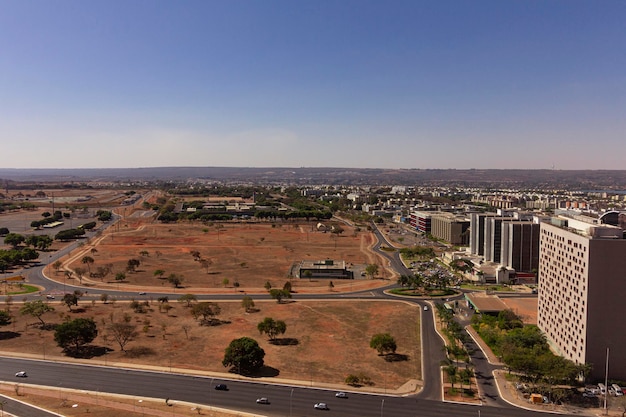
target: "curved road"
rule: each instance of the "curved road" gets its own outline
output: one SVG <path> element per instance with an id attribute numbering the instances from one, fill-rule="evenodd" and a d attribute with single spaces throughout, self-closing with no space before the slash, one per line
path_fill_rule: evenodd
<path id="1" fill-rule="evenodd" d="M 479 349 L 475 349 L 473 360 L 480 380 L 486 407 L 441 402 L 441 383 L 439 363 L 445 358 L 442 338 L 436 333 L 432 308 L 425 312 L 421 307 L 422 368 L 424 387 L 419 394 L 403 397 L 377 395 L 361 393 L 349 393 L 349 399 L 334 398 L 334 392 L 312 387 L 300 387 L 176 374 L 10 358 L 0 358 L 0 369 L 5 371 L 27 369 L 30 375 L 25 382 L 56 387 L 81 389 L 98 392 L 106 392 L 176 400 L 278 416 L 305 415 L 314 413 L 313 404 L 317 402 L 326 402 L 331 409 L 323 415 L 334 416 L 356 415 L 363 416 L 421 416 L 474 416 L 478 415 L 485 416 L 530 416 L 542 414 L 512 407 L 498 397 L 497 389 L 490 379 L 493 367 L 489 365 Z M 46 287 L 48 292 L 60 292 L 77 289 L 84 291 L 89 289 L 81 286 L 67 285 L 48 280 L 43 274 L 43 264 L 28 271 L 29 282 Z M 340 297 L 347 299 L 397 298 L 386 295 L 383 290 L 396 286 L 391 285 L 373 291 L 333 294 L 294 295 L 294 299 L 319 299 Z M 379 242 L 373 248 L 390 261 L 390 266 L 400 274 L 411 274 L 410 270 L 405 267 L 397 251 L 391 254 L 379 249 L 382 243 L 392 246 L 374 225 L 373 230 Z M 54 254 L 48 256 L 44 263 L 51 263 L 75 249 L 78 244 L 74 243 Z M 197 298 L 214 300 L 240 298 L 242 295 L 224 295 L 201 296 Z M 106 290 L 119 296 L 139 298 L 137 292 Z M 181 293 L 147 293 L 144 297 L 177 296 Z M 257 397 L 269 397 L 271 405 L 261 405 L 254 403 Z M 217 391 L 212 388 L 218 383 L 225 383 L 230 387 L 230 391 Z M 403 300 L 423 306 L 429 304 L 423 300 Z M 255 298 L 270 299 L 268 294 L 255 294 Z M 15 371 L 0 378 L 8 379 Z M 38 298 L 34 295 L 28 298 Z"/>

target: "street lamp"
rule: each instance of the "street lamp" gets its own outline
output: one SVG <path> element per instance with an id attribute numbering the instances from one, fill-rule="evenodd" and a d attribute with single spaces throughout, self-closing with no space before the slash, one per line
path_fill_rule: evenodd
<path id="1" fill-rule="evenodd" d="M 381 404 L 381 417 L 383 417 L 384 405 L 384 399 L 382 399 Z"/>
<path id="2" fill-rule="evenodd" d="M 604 404 L 604 415 L 608 414 L 607 404 L 608 388 L 608 380 L 609 360 L 609 349 L 607 346 L 606 352 L 606 356 L 605 375 L 605 383 Z"/>
<path id="3" fill-rule="evenodd" d="M 292 415 L 292 398 L 294 390 L 292 387 L 290 395 L 290 409 L 289 416 L 291 417 Z"/>
<path id="4" fill-rule="evenodd" d="M 210 399 L 211 389 L 214 378 L 212 377 L 210 380 L 209 388 L 208 399 L 209 409 L 210 411 L 211 404 Z"/>

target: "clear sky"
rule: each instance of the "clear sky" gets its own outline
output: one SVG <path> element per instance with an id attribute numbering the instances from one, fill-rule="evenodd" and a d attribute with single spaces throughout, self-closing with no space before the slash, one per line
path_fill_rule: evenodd
<path id="1" fill-rule="evenodd" d="M 457 0 L 374 0 L 145 0 L 0 0 L 0 166 L 6 168 L 83 168 L 185 166 L 433 168 L 626 169 L 626 0 Z"/>

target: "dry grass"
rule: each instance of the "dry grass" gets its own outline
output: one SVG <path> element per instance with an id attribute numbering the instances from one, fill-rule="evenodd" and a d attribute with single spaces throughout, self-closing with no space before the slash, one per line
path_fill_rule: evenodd
<path id="1" fill-rule="evenodd" d="M 201 326 L 193 319 L 188 308 L 174 300 L 171 304 L 174 308 L 167 313 L 159 311 L 158 301 L 151 302 L 145 314 L 135 313 L 127 303 L 103 304 L 83 304 L 80 312 L 70 312 L 58 302 L 51 303 L 57 310 L 43 316 L 47 323 L 56 323 L 79 317 L 92 317 L 98 325 L 99 335 L 92 345 L 112 349 L 108 354 L 92 357 L 92 361 L 146 365 L 158 364 L 166 370 L 171 367 L 203 372 L 228 373 L 221 363 L 225 349 L 232 339 L 248 335 L 257 340 L 266 353 L 264 376 L 341 385 L 348 374 L 365 374 L 371 378 L 375 389 L 396 389 L 408 380 L 421 378 L 418 308 L 401 302 L 383 301 L 302 301 L 280 304 L 273 302 L 257 302 L 258 312 L 245 313 L 239 302 L 219 302 L 222 311 L 218 318 L 223 323 L 217 326 Z M 34 318 L 17 314 L 18 305 L 12 305 L 12 313 L 15 317 L 13 324 L 2 329 L 0 345 L 2 350 L 48 358 L 64 356 L 53 340 L 53 331 L 40 330 Z M 388 331 L 397 339 L 398 353 L 407 356 L 407 361 L 387 362 L 368 346 L 372 334 Z M 128 353 L 122 352 L 106 328 L 113 321 L 121 321 L 126 313 L 137 327 L 139 335 L 125 347 Z M 287 332 L 282 336 L 290 343 L 285 345 L 273 344 L 257 331 L 257 325 L 265 316 L 287 322 Z"/>
<path id="2" fill-rule="evenodd" d="M 141 264 L 136 272 L 126 273 L 126 284 L 144 287 L 155 287 L 170 290 L 171 286 L 165 278 L 174 273 L 184 278 L 183 286 L 190 292 L 202 289 L 232 288 L 235 281 L 240 284 L 240 289 L 262 288 L 267 280 L 274 286 L 282 286 L 288 279 L 293 264 L 305 259 L 310 260 L 334 259 L 361 266 L 371 263 L 383 264 L 379 257 L 368 249 L 375 239 L 369 232 L 357 232 L 344 225 L 345 233 L 338 235 L 316 231 L 313 223 L 302 224 L 298 223 L 277 225 L 252 223 L 248 224 L 224 223 L 206 226 L 200 223 L 186 224 L 155 224 L 132 220 L 133 224 L 124 222 L 112 227 L 103 238 L 94 242 L 94 246 L 86 245 L 81 253 L 75 254 L 68 266 L 73 269 L 86 267 L 81 261 L 84 255 L 90 255 L 95 261 L 90 267 L 93 272 L 98 266 L 111 265 L 113 272 L 103 280 L 95 279 L 92 284 L 115 284 L 115 273 L 125 272 L 128 260 L 132 258 L 139 260 Z M 295 285 L 305 288 L 327 286 L 327 281 L 295 280 Z M 208 268 L 192 256 L 193 251 L 199 252 L 201 258 L 209 262 Z M 153 273 L 157 270 L 165 271 L 161 279 Z M 97 252 L 91 253 L 91 247 L 96 247 Z M 387 272 L 381 267 L 381 276 Z M 224 279 L 229 281 L 228 285 L 223 284 Z"/>

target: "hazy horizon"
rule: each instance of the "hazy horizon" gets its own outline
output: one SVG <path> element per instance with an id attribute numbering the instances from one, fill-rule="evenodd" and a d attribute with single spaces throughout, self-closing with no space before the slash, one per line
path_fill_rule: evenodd
<path id="1" fill-rule="evenodd" d="M 494 169 L 621 170 L 625 163 L 621 150 L 626 129 L 626 57 L 620 48 L 626 39 L 626 2 L 614 0 L 603 1 L 557 0 L 548 2 L 510 1 L 393 1 L 347 0 L 335 2 L 314 2 L 225 0 L 172 2 L 162 1 L 97 1 L 61 0 L 54 3 L 37 0 L 29 2 L 0 2 L 0 136 L 3 168 L 54 169 L 193 167 L 304 167 L 402 169 Z"/>

